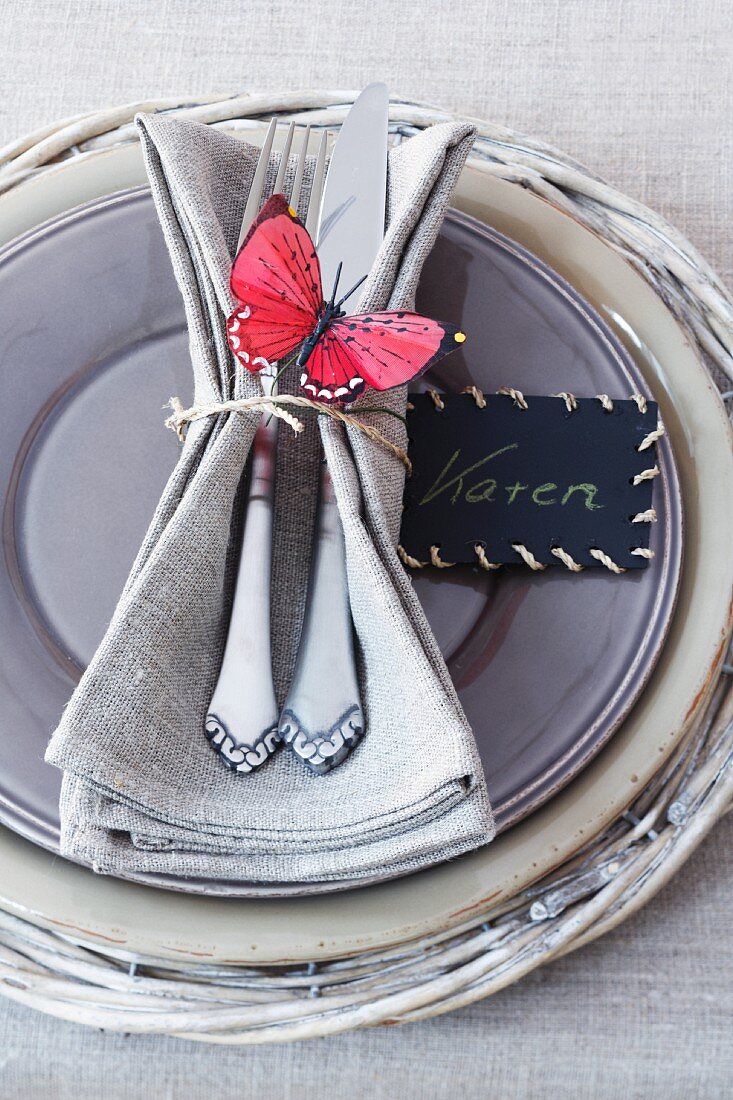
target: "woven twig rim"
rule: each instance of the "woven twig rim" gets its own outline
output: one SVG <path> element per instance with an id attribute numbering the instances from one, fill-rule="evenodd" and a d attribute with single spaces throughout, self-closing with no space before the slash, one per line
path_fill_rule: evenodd
<path id="1" fill-rule="evenodd" d="M 566 863 L 529 888 L 474 917 L 470 924 L 381 951 L 309 966 L 225 967 L 140 958 L 124 960 L 0 911 L 0 990 L 12 999 L 61 1018 L 122 1032 L 163 1033 L 221 1043 L 256 1044 L 324 1036 L 367 1026 L 424 1019 L 467 1004 L 500 990 L 536 967 L 602 935 L 640 908 L 678 869 L 733 800 L 733 666 L 723 665 L 712 685 L 706 705 L 675 752 L 627 812 Z M 682 235 L 653 212 L 611 188 L 567 156 L 535 140 L 473 118 L 478 131 L 471 160 L 480 171 L 527 188 L 593 230 L 637 269 L 687 330 L 721 389 L 724 375 L 733 379 L 733 300 L 710 267 Z M 133 118 L 138 111 L 165 111 L 215 126 L 246 126 L 275 115 L 306 121 L 315 127 L 338 126 L 357 93 L 335 91 L 144 101 L 69 119 L 29 134 L 0 150 L 0 193 L 72 156 L 82 157 L 99 148 L 137 141 Z M 417 103 L 393 99 L 390 112 L 392 132 L 402 137 L 454 116 Z"/>

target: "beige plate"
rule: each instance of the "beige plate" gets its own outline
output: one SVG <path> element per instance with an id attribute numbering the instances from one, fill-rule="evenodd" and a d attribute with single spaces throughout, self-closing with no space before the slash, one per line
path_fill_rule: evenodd
<path id="1" fill-rule="evenodd" d="M 0 907 L 39 924 L 64 931 L 110 952 L 236 963 L 256 963 L 313 960 L 366 951 L 461 924 L 504 896 L 509 896 L 577 851 L 630 803 L 679 740 L 702 700 L 719 663 L 730 620 L 729 596 L 733 579 L 733 470 L 728 423 L 721 402 L 689 343 L 661 300 L 631 267 L 585 228 L 520 187 L 487 177 L 468 166 L 461 178 L 454 204 L 525 245 L 576 286 L 612 326 L 635 359 L 661 407 L 679 466 L 686 512 L 685 561 L 677 611 L 666 648 L 637 707 L 601 755 L 549 805 L 481 851 L 409 878 L 329 897 L 243 900 L 182 896 L 93 875 L 0 828 Z M 145 181 L 139 147 L 125 146 L 74 158 L 0 196 L 0 244 L 74 205 Z"/>

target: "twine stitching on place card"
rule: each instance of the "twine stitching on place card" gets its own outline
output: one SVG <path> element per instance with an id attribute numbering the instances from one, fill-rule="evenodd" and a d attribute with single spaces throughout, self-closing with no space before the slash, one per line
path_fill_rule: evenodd
<path id="1" fill-rule="evenodd" d="M 656 465 L 653 467 L 642 471 L 633 478 L 632 483 L 635 487 L 647 480 L 650 480 L 660 475 L 660 468 Z"/>
<path id="2" fill-rule="evenodd" d="M 430 548 L 430 559 L 432 565 L 438 568 L 449 568 L 454 567 L 455 563 L 442 560 L 439 553 L 439 546 L 433 544 Z"/>
<path id="3" fill-rule="evenodd" d="M 400 543 L 397 546 L 397 552 L 403 564 L 411 568 L 422 569 L 429 563 L 420 561 L 409 554 Z"/>
<path id="4" fill-rule="evenodd" d="M 657 515 L 656 511 L 652 506 L 650 508 L 642 512 L 640 512 L 631 517 L 631 522 L 635 524 L 638 523 L 652 523 L 657 522 Z"/>
<path id="5" fill-rule="evenodd" d="M 477 556 L 479 565 L 486 571 L 492 571 L 501 568 L 501 563 L 494 563 L 489 561 L 486 555 L 484 547 L 479 542 L 474 545 L 474 550 Z"/>
<path id="6" fill-rule="evenodd" d="M 589 552 L 591 556 L 602 564 L 608 569 L 615 574 L 621 574 L 626 572 L 626 569 L 617 565 L 610 557 L 601 550 L 596 548 L 591 548 Z"/>
<path id="7" fill-rule="evenodd" d="M 497 394 L 507 396 L 513 399 L 518 408 L 522 410 L 528 410 L 528 405 L 521 390 L 507 386 L 503 386 L 496 390 Z"/>
<path id="8" fill-rule="evenodd" d="M 512 548 L 517 552 L 528 567 L 534 571 L 543 571 L 548 567 L 537 560 L 532 552 L 522 543 L 512 543 Z M 624 574 L 627 570 L 616 563 L 608 554 L 597 548 L 592 548 L 588 551 L 593 558 L 614 574 Z M 574 560 L 570 554 L 561 547 L 552 547 L 550 552 L 572 572 L 577 573 L 584 571 L 585 567 Z M 510 397 L 521 410 L 529 409 L 523 393 L 515 388 L 504 386 L 497 390 L 497 394 Z M 484 546 L 476 542 L 474 549 L 480 566 L 489 572 L 501 568 L 503 563 L 493 563 L 487 558 Z M 644 438 L 637 448 L 639 452 L 647 449 L 666 433 L 660 419 L 657 427 Z M 656 464 L 634 476 L 632 483 L 635 487 L 660 475 L 660 468 Z M 411 556 L 402 546 L 397 545 L 398 554 L 403 563 L 410 568 L 423 568 L 428 564 Z M 651 507 L 630 517 L 631 523 L 652 523 L 657 521 L 656 509 Z M 444 561 L 440 556 L 438 545 L 431 545 L 430 550 L 430 564 L 438 568 L 451 568 L 457 563 Z M 487 407 L 484 393 L 474 385 L 465 388 L 460 392 L 472 396 L 480 410 Z M 578 409 L 578 400 L 572 393 L 563 391 L 549 395 L 564 400 L 568 413 Z M 655 552 L 642 546 L 630 549 L 630 554 L 652 560 L 655 556 Z M 427 389 L 437 411 L 444 411 L 445 405 L 440 394 L 435 389 Z M 613 412 L 613 400 L 606 394 L 597 394 L 596 398 L 606 412 Z M 647 399 L 641 394 L 635 393 L 630 395 L 642 414 L 648 410 Z M 408 401 L 408 410 L 415 407 Z"/>
<path id="9" fill-rule="evenodd" d="M 485 409 L 487 404 L 483 393 L 480 389 L 473 385 L 465 388 L 460 392 L 471 395 L 479 409 Z"/>
<path id="10" fill-rule="evenodd" d="M 661 419 L 658 422 L 657 428 L 648 433 L 637 447 L 637 451 L 641 452 L 647 449 L 665 435 L 665 429 Z"/>
<path id="11" fill-rule="evenodd" d="M 522 391 L 510 386 L 502 386 L 495 393 L 510 397 L 521 410 L 527 410 L 529 406 Z M 665 435 L 665 428 L 660 418 L 656 429 L 646 435 L 636 449 L 641 453 Z M 571 392 L 561 391 L 549 395 L 564 400 L 568 413 L 579 409 L 578 400 Z M 471 395 L 480 409 L 487 408 L 484 393 L 475 386 L 464 387 L 461 393 Z M 444 411 L 445 404 L 440 393 L 430 387 L 427 392 L 438 411 Z M 632 393 L 629 399 L 633 401 L 643 414 L 647 411 L 648 405 L 646 397 L 638 393 Z M 613 412 L 614 403 L 608 394 L 597 394 L 594 398 L 599 401 L 606 412 Z M 414 410 L 414 405 L 408 401 L 407 410 Z M 645 478 L 657 475 L 644 471 Z"/>
<path id="12" fill-rule="evenodd" d="M 563 391 L 550 395 L 550 396 L 562 399 L 566 406 L 567 412 L 572 412 L 578 408 L 578 403 L 576 397 L 571 393 Z"/>
<path id="13" fill-rule="evenodd" d="M 520 543 L 511 543 L 512 547 L 522 558 L 525 563 L 534 571 L 542 571 L 546 569 L 546 565 L 538 561 L 527 547 Z"/>
<path id="14" fill-rule="evenodd" d="M 397 553 L 404 565 L 414 569 L 421 569 L 430 564 L 438 568 L 450 568 L 458 563 L 444 561 L 440 556 L 438 545 L 430 546 L 430 562 L 424 562 L 411 556 L 402 545 L 397 544 Z M 543 571 L 548 567 L 537 560 L 530 550 L 522 543 L 512 543 L 513 548 L 533 571 Z M 609 555 L 595 547 L 588 551 L 592 557 L 614 574 L 623 574 L 628 570 L 617 565 Z M 575 561 L 569 553 L 560 547 L 553 547 L 550 552 L 561 561 L 572 573 L 584 572 L 585 567 Z M 500 569 L 504 563 L 495 563 L 488 561 L 484 547 L 479 543 L 475 543 L 474 548 L 480 566 L 488 571 Z M 631 550 L 630 554 L 650 560 L 654 558 L 654 551 L 639 547 Z"/>
<path id="15" fill-rule="evenodd" d="M 572 572 L 579 572 L 583 571 L 584 567 L 573 559 L 570 554 L 560 547 L 551 547 L 551 553 L 556 557 Z"/>
<path id="16" fill-rule="evenodd" d="M 249 398 L 195 405 L 185 410 L 179 398 L 173 396 L 168 403 L 173 413 L 165 420 L 165 426 L 176 432 L 179 440 L 184 441 L 186 426 L 193 421 L 225 413 L 265 412 L 285 421 L 296 434 L 303 432 L 304 424 L 283 406 L 287 405 L 315 411 L 318 415 L 325 415 L 341 423 L 355 427 L 371 440 L 383 447 L 401 461 L 409 476 L 412 471 L 412 464 L 406 452 L 400 447 L 389 440 L 375 428 L 363 422 L 358 415 L 345 413 L 338 408 L 322 404 L 305 397 L 293 395 L 273 395 L 268 397 L 263 394 Z"/>

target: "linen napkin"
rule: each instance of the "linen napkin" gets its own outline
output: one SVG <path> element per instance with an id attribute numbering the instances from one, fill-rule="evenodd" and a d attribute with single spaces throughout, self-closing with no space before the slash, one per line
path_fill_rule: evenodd
<path id="1" fill-rule="evenodd" d="M 405 469 L 385 448 L 323 417 L 311 418 L 302 436 L 280 424 L 276 481 L 271 608 L 273 673 L 281 703 L 292 676 L 304 611 L 321 447 L 326 451 L 344 529 L 351 610 L 355 626 L 366 734 L 346 762 L 326 776 L 315 776 L 288 751 L 280 751 L 258 772 L 242 776 L 225 769 L 204 736 L 204 721 L 220 664 L 230 611 L 243 492 L 243 472 L 260 414 L 223 414 L 193 423 L 103 640 L 75 692 L 48 747 L 47 760 L 63 770 L 61 851 L 105 874 L 152 872 L 200 878 L 273 882 L 352 880 L 381 871 L 404 874 L 491 841 L 495 829 L 476 745 L 435 640 L 396 553 Z M 259 379 L 235 365 L 227 346 L 224 322 L 232 307 L 228 277 L 258 150 L 215 129 L 162 115 L 141 115 L 137 121 L 156 206 L 185 305 L 197 403 L 259 394 Z M 417 280 L 472 142 L 471 126 L 446 122 L 426 130 L 389 151 L 386 235 L 360 301 L 363 309 L 412 307 Z M 405 428 L 395 417 L 370 415 L 370 423 L 405 448 Z M 380 405 L 404 412 L 406 390 L 380 395 Z M 266 193 L 272 188 L 279 157 L 272 155 Z M 279 392 L 295 392 L 297 379 L 284 379 Z M 309 188 L 314 166 L 309 163 L 304 186 Z M 295 170 L 289 163 L 286 189 Z"/>

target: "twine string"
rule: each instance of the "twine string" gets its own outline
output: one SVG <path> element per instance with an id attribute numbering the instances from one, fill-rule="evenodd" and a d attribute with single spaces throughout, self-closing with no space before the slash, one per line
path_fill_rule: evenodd
<path id="1" fill-rule="evenodd" d="M 304 424 L 286 406 L 314 411 L 319 415 L 325 415 L 343 424 L 355 427 L 371 440 L 384 448 L 401 461 L 409 477 L 412 472 L 412 464 L 405 450 L 392 442 L 377 429 L 362 420 L 359 413 L 346 413 L 336 407 L 322 404 L 303 396 L 282 394 L 267 396 L 263 394 L 247 398 L 197 404 L 185 409 L 179 398 L 173 396 L 168 403 L 172 411 L 164 426 L 174 431 L 181 442 L 185 439 L 187 425 L 198 420 L 225 413 L 264 412 L 284 421 L 297 435 L 304 430 Z"/>
<path id="2" fill-rule="evenodd" d="M 397 546 L 397 554 L 405 566 L 414 569 L 421 569 L 430 564 L 441 569 L 450 568 L 458 563 L 445 561 L 440 555 L 440 548 L 437 544 L 430 547 L 430 561 L 422 561 L 409 554 L 401 544 Z M 512 548 L 533 571 L 543 571 L 548 567 L 537 560 L 531 550 L 522 543 L 512 543 Z M 589 551 L 590 555 L 607 569 L 617 575 L 625 573 L 626 569 L 620 566 L 604 551 L 594 548 Z M 550 552 L 562 562 L 571 573 L 582 573 L 586 567 L 575 561 L 569 553 L 561 547 L 553 547 Z M 494 563 L 489 560 L 482 544 L 476 543 L 473 548 L 480 566 L 487 571 L 499 570 L 505 562 Z M 654 558 L 654 551 L 646 548 L 638 547 L 631 550 L 630 554 L 650 560 Z"/>

